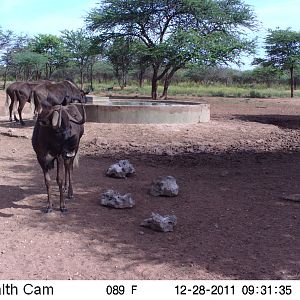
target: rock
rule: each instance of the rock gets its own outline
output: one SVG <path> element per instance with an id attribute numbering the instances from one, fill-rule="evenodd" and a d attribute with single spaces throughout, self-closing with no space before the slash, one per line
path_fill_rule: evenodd
<path id="1" fill-rule="evenodd" d="M 178 184 L 177 186 L 176 179 L 172 176 L 164 176 L 152 181 L 151 187 L 150 190 L 150 194 L 154 196 L 164 196 L 173 197 L 178 195 L 179 189 Z"/>
<path id="2" fill-rule="evenodd" d="M 297 202 L 300 202 L 300 194 L 290 194 L 292 195 L 283 196 L 281 197 L 285 200 Z"/>
<path id="3" fill-rule="evenodd" d="M 118 192 L 110 189 L 106 191 L 101 195 L 101 205 L 110 207 L 122 209 L 123 208 L 132 208 L 135 204 L 135 203 L 130 193 L 129 193 L 122 195 Z"/>
<path id="4" fill-rule="evenodd" d="M 177 223 L 177 219 L 175 215 L 170 215 L 162 216 L 156 213 L 153 213 L 152 211 L 151 217 L 147 219 L 144 220 L 140 225 L 140 226 L 149 228 L 156 231 L 165 232 L 169 232 L 174 230 L 174 227 Z"/>
<path id="5" fill-rule="evenodd" d="M 108 169 L 106 173 L 107 176 L 117 178 L 127 178 L 125 177 L 135 173 L 135 170 L 128 160 L 120 160 L 118 163 L 111 165 Z"/>

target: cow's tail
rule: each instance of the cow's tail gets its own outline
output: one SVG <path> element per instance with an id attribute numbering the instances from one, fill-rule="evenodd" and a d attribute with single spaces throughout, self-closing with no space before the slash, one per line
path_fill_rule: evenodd
<path id="1" fill-rule="evenodd" d="M 10 101 L 10 95 L 9 97 L 8 93 L 6 93 L 6 97 L 5 108 L 5 114 L 8 115 L 9 109 L 8 108 L 10 103 L 9 99 Z"/>
<path id="2" fill-rule="evenodd" d="M 35 92 L 36 91 L 31 91 L 30 98 L 31 106 L 33 102 L 33 109 L 34 107 L 33 111 L 35 116 L 37 117 L 37 116 L 41 111 L 38 99 L 38 97 Z"/>
<path id="3" fill-rule="evenodd" d="M 34 100 L 33 97 L 33 92 L 31 89 L 30 95 L 28 100 L 30 103 L 30 108 L 31 112 L 34 116 L 35 118 L 36 116 L 35 110 L 36 111 Z"/>
<path id="4" fill-rule="evenodd" d="M 14 95 L 15 100 L 13 106 L 13 114 L 16 115 L 17 113 L 19 102 L 19 95 L 17 95 L 17 91 L 14 92 L 15 96 Z"/>

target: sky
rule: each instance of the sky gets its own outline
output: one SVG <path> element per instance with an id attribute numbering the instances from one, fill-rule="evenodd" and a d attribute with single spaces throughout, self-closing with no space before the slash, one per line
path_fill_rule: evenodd
<path id="1" fill-rule="evenodd" d="M 258 45 L 259 47 L 257 56 L 262 57 L 264 56 L 263 45 L 264 47 L 264 40 L 268 32 L 268 29 L 276 29 L 277 27 L 281 29 L 285 29 L 290 28 L 295 31 L 300 31 L 300 19 L 299 15 L 300 7 L 300 0 L 245 0 L 245 3 L 251 5 L 257 17 L 257 20 L 260 22 L 261 26 L 259 31 L 254 33 L 253 35 L 258 37 Z M 251 57 L 246 60 L 246 67 L 250 66 L 250 61 Z"/>
<path id="2" fill-rule="evenodd" d="M 84 19 L 92 8 L 96 7 L 101 0 L 0 0 L 0 27 L 5 30 L 9 29 L 18 34 L 27 34 L 31 36 L 35 36 L 39 34 L 52 34 L 59 35 L 61 31 L 65 29 L 70 30 L 76 30 L 85 26 Z M 269 28 L 274 29 L 278 26 L 281 30 L 289 27 L 293 30 L 300 31 L 300 0 L 244 0 L 244 2 L 252 7 L 258 20 L 261 24 L 261 28 L 259 32 L 254 33 L 253 36 L 258 36 L 259 45 L 262 47 L 264 38 Z M 250 67 L 250 58 L 244 58 L 245 64 L 244 68 Z M 264 54 L 261 50 L 257 52 L 262 55 Z"/>
<path id="3" fill-rule="evenodd" d="M 0 25 L 4 30 L 9 29 L 18 34 L 23 33 L 32 36 L 40 34 L 53 34 L 58 35 L 63 29 L 74 30 L 84 27 L 84 18 L 92 8 L 96 7 L 100 0 L 0 0 Z"/>

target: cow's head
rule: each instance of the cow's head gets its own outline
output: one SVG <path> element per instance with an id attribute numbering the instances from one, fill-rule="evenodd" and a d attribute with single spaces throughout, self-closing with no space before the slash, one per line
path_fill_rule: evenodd
<path id="1" fill-rule="evenodd" d="M 70 94 L 68 94 L 69 99 L 64 99 L 64 101 L 69 101 L 69 103 L 75 102 L 86 103 L 87 101 L 86 95 L 91 91 L 89 90 L 85 91 L 81 89 L 77 86 L 73 80 L 70 79 L 62 81 L 64 82 L 62 83 L 71 89 L 69 90 Z"/>
<path id="2" fill-rule="evenodd" d="M 83 105 L 81 105 L 82 109 L 82 115 L 79 111 L 76 105 L 70 104 L 65 106 L 59 105 L 52 106 L 46 101 L 42 101 L 42 111 L 39 116 L 38 120 L 41 126 L 47 126 L 58 132 L 64 132 L 70 129 L 72 123 L 80 125 L 84 124 L 86 120 L 86 116 L 85 111 Z"/>
<path id="3" fill-rule="evenodd" d="M 86 95 L 89 94 L 90 91 L 89 90 L 85 91 L 81 89 L 80 91 L 79 89 L 77 96 L 73 95 L 75 96 L 71 97 L 71 102 L 75 102 L 86 103 L 87 101 L 87 99 Z"/>
<path id="4" fill-rule="evenodd" d="M 89 90 L 85 91 L 84 90 L 80 90 L 81 94 L 82 101 L 80 102 L 85 103 L 87 102 L 87 98 L 86 95 L 89 94 L 90 91 Z"/>

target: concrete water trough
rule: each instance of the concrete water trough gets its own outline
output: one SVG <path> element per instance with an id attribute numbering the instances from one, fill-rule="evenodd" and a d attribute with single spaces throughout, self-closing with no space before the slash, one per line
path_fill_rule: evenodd
<path id="1" fill-rule="evenodd" d="M 157 123 L 173 124 L 176 123 L 191 123 L 210 122 L 210 108 L 209 104 L 183 101 L 156 101 L 132 99 L 116 99 L 112 100 L 107 97 L 88 97 L 87 102 L 85 106 L 87 118 L 87 122 L 108 123 L 146 124 Z"/>

